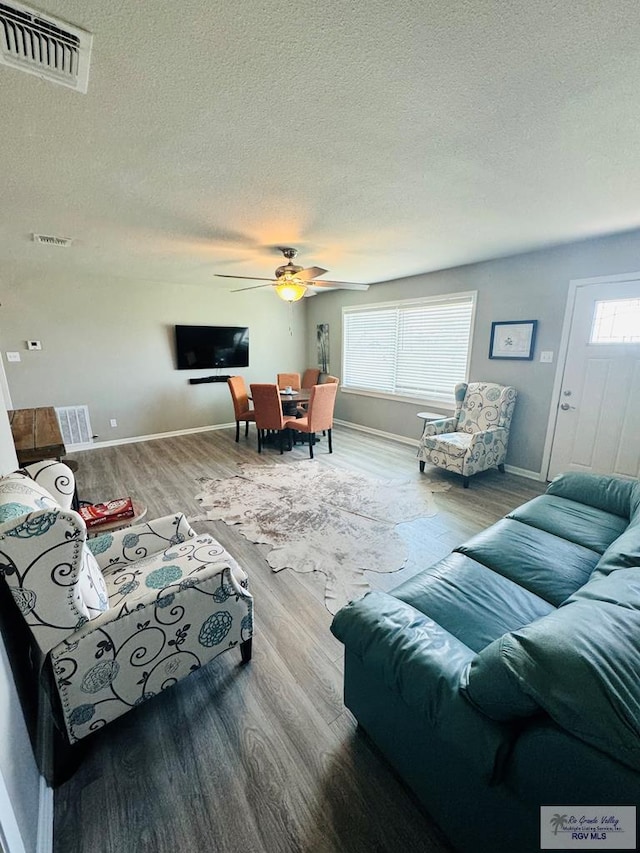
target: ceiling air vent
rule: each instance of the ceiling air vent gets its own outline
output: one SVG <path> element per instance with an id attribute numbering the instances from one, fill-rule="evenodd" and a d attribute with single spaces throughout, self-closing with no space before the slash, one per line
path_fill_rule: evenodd
<path id="1" fill-rule="evenodd" d="M 69 247 L 72 242 L 71 238 L 60 237 L 49 235 L 35 234 L 34 232 L 33 237 L 34 242 L 41 244 L 50 245 L 60 247 Z"/>
<path id="2" fill-rule="evenodd" d="M 20 3 L 0 3 L 0 64 L 4 64 L 81 92 L 86 93 L 88 84 L 89 64 L 93 36 L 88 32 L 34 10 Z"/>

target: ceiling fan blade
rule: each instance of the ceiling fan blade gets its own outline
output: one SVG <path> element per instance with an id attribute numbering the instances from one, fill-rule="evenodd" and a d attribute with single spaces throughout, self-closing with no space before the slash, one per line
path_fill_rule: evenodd
<path id="1" fill-rule="evenodd" d="M 237 279 L 250 280 L 256 280 L 272 282 L 275 280 L 271 278 L 266 278 L 254 276 L 242 276 L 223 274 L 215 274 L 216 277 L 221 277 Z"/>
<path id="2" fill-rule="evenodd" d="M 263 287 L 272 286 L 269 284 L 264 284 L 262 285 L 258 285 L 247 287 L 245 287 L 229 291 L 230 292 L 232 293 L 246 291 L 254 289 L 265 288 Z"/>
<path id="3" fill-rule="evenodd" d="M 312 267 L 301 270 L 297 273 L 296 272 L 296 277 L 304 281 L 310 281 L 315 278 L 322 275 L 329 271 L 319 267 Z"/>
<path id="4" fill-rule="evenodd" d="M 353 290 L 364 291 L 368 290 L 370 286 L 369 284 L 364 284 L 351 282 L 333 281 L 327 281 L 323 280 L 321 281 L 310 281 L 306 282 L 309 286 L 322 288 L 325 287 Z"/>

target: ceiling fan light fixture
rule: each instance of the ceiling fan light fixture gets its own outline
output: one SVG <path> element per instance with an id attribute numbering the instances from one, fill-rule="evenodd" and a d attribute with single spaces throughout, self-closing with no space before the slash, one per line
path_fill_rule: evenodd
<path id="1" fill-rule="evenodd" d="M 290 277 L 285 274 L 273 287 L 280 298 L 289 303 L 296 302 L 303 298 L 307 290 L 306 285 L 294 277 Z"/>

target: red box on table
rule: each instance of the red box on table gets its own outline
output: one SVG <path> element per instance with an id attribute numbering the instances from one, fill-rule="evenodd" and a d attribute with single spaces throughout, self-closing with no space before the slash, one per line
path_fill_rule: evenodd
<path id="1" fill-rule="evenodd" d="M 119 520 L 134 517 L 134 512 L 133 503 L 131 497 L 126 497 L 92 505 L 82 506 L 79 509 L 79 513 L 85 522 L 87 528 L 92 528 L 107 523 Z"/>

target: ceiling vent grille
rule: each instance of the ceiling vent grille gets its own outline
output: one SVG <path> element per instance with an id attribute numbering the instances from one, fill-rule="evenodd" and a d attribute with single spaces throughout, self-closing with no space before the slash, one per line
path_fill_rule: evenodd
<path id="1" fill-rule="evenodd" d="M 69 247 L 72 242 L 71 238 L 60 237 L 49 235 L 35 234 L 34 232 L 33 237 L 34 242 L 41 244 L 62 247 Z"/>
<path id="2" fill-rule="evenodd" d="M 8 4 L 0 2 L 0 63 L 19 69 L 55 83 L 86 93 L 88 84 L 89 64 L 93 36 L 84 30 L 43 14 L 19 3 Z"/>

